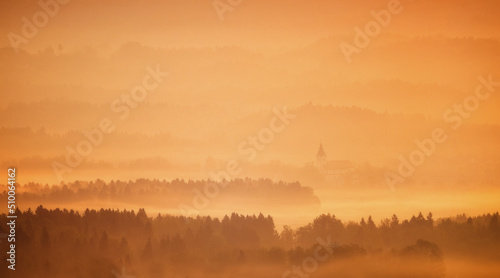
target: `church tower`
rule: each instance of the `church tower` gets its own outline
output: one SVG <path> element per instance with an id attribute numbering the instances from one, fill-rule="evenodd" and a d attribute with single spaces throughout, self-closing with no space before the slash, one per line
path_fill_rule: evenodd
<path id="1" fill-rule="evenodd" d="M 323 171 L 325 168 L 327 160 L 327 156 L 323 149 L 322 145 L 321 143 L 318 151 L 316 155 L 316 166 L 319 170 Z"/>

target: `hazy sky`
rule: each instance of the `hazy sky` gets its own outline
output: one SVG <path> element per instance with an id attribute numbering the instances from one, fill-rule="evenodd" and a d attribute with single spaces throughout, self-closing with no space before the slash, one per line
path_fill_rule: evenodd
<path id="1" fill-rule="evenodd" d="M 448 138 L 415 174 L 415 180 L 424 184 L 479 184 L 482 190 L 494 187 L 498 178 L 500 126 L 500 96 L 495 92 L 500 75 L 500 2 L 496 1 L 322 0 L 315 1 L 225 0 L 160 0 L 72 1 L 44 0 L 40 1 L 1 1 L 0 9 L 0 84 L 2 99 L 0 106 L 0 145 L 3 166 L 15 164 L 26 171 L 23 181 L 59 182 L 52 163 L 67 161 L 68 149 L 74 149 L 105 121 L 114 127 L 67 176 L 67 180 L 86 179 L 186 178 L 201 179 L 231 158 L 246 164 L 241 176 L 264 177 L 302 182 L 306 186 L 316 187 L 314 175 L 307 171 L 321 141 L 330 159 L 350 160 L 357 165 L 372 165 L 362 178 L 383 180 L 383 169 L 397 169 L 400 155 L 408 156 L 417 146 L 414 141 L 429 138 L 435 128 L 443 128 Z M 276 120 L 276 109 L 295 115 L 267 143 L 252 150 L 240 150 Z M 145 96 L 130 98 L 138 86 L 146 88 Z M 475 198 L 467 204 L 472 212 L 480 206 Z M 257 152 L 255 159 L 247 159 L 248 152 Z M 457 201 L 452 198 L 444 201 L 449 205 Z M 343 203 L 335 203 L 331 208 L 343 207 Z"/>
<path id="2" fill-rule="evenodd" d="M 58 10 L 44 25 L 43 18 L 37 18 L 41 25 L 35 38 L 29 40 L 22 48 L 31 51 L 61 44 L 66 50 L 83 49 L 90 46 L 105 52 L 129 41 L 139 41 L 144 44 L 157 47 L 165 47 L 233 45 L 249 47 L 291 47 L 307 45 L 322 37 L 342 35 L 352 35 L 354 26 L 362 26 L 372 19 L 371 11 L 386 9 L 389 1 L 384 0 L 370 1 L 352 1 L 344 0 L 334 1 L 320 0 L 311 2 L 294 0 L 288 1 L 238 1 L 242 4 L 227 8 L 226 1 L 219 1 L 219 14 L 214 6 L 215 1 L 179 0 L 160 1 L 156 0 L 137 1 L 133 0 L 99 1 L 84 1 L 74 0 L 59 6 Z M 486 38 L 499 37 L 500 20 L 496 15 L 500 4 L 496 1 L 450 1 L 413 1 L 401 0 L 402 12 L 393 16 L 394 22 L 385 28 L 384 32 L 406 36 L 437 35 Z M 11 32 L 21 34 L 23 25 L 22 18 L 26 17 L 33 23 L 33 16 L 43 9 L 34 1 L 3 1 L 0 5 L 0 32 L 6 35 Z M 0 45 L 9 47 L 10 43 L 7 36 L 3 36 Z"/>

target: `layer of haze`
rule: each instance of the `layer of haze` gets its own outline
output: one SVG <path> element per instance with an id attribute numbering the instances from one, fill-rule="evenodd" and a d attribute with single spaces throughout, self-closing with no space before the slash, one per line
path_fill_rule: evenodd
<path id="1" fill-rule="evenodd" d="M 292 201 L 289 206 L 300 204 L 300 211 L 288 210 L 283 196 L 273 196 L 281 201 L 257 205 L 268 201 L 257 188 L 239 192 L 235 200 L 224 194 L 202 210 L 201 214 L 222 217 L 233 212 L 248 214 L 263 212 L 274 217 L 277 227 L 305 225 L 320 213 L 332 212 L 346 221 L 372 215 L 377 221 L 394 213 L 407 218 L 421 211 L 432 211 L 438 218 L 464 213 L 476 215 L 499 210 L 500 122 L 500 87 L 496 86 L 488 97 L 478 101 L 478 106 L 464 114 L 452 111 L 476 92 L 480 77 L 500 82 L 500 1 L 401 1 L 402 12 L 392 16 L 390 23 L 348 62 L 339 45 L 344 42 L 354 45 L 355 27 L 361 28 L 374 19 L 371 12 L 386 9 L 388 1 L 263 1 L 244 1 L 220 17 L 211 1 L 180 0 L 114 1 L 74 1 L 59 6 L 59 11 L 15 52 L 9 38 L 13 33 L 23 36 L 23 16 L 32 22 L 34 14 L 42 10 L 37 1 L 4 1 L 0 3 L 0 87 L 0 163 L 3 168 L 14 166 L 18 169 L 18 182 L 64 186 L 72 182 L 159 180 L 206 180 L 225 170 L 231 161 L 236 161 L 241 171 L 230 179 L 262 179 L 293 184 L 287 198 L 299 198 L 304 191 L 312 202 Z M 408 178 L 392 187 L 387 184 L 386 171 L 398 172 L 400 154 L 407 159 L 418 147 L 415 142 L 429 139 L 436 128 L 442 128 L 447 139 L 433 150 Z M 54 170 L 54 162 L 67 164 L 68 148 L 74 150 L 87 138 L 85 134 L 96 130 L 103 119 L 109 119 L 115 128 L 76 166 L 59 175 Z M 126 116 L 113 107 L 148 75 L 148 67 L 170 73 Z M 152 205 L 149 198 L 134 203 L 102 201 L 63 203 L 66 207 L 82 211 L 88 206 L 95 208 L 146 208 L 152 213 L 178 213 L 176 200 L 166 205 Z M 330 160 L 348 160 L 355 166 L 355 172 L 331 182 L 318 172 L 313 163 L 321 142 Z M 276 120 L 285 127 L 266 142 L 253 147 L 251 141 Z M 25 206 L 36 206 L 39 201 L 51 209 L 62 204 L 40 197 Z M 276 114 L 291 114 L 285 121 Z"/>

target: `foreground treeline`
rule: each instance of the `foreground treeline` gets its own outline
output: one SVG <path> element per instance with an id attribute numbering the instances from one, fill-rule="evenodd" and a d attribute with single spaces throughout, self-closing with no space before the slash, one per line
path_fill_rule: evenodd
<path id="1" fill-rule="evenodd" d="M 359 222 L 343 223 L 333 215 L 321 215 L 308 225 L 295 229 L 285 227 L 278 233 L 271 216 L 258 215 L 246 216 L 235 214 L 220 219 L 208 217 L 189 218 L 169 215 L 148 216 L 145 211 L 87 210 L 82 213 L 60 209 L 50 210 L 40 206 L 34 210 L 17 211 L 16 240 L 16 272 L 7 270 L 5 253 L 2 254 L 0 274 L 16 277 L 114 277 L 124 268 L 129 275 L 139 277 L 306 277 L 331 277 L 334 273 L 341 277 L 356 277 L 363 274 L 372 277 L 444 277 L 446 270 L 443 260 L 445 256 L 463 256 L 482 260 L 499 261 L 500 229 L 498 213 L 472 217 L 460 216 L 434 221 L 431 213 L 426 217 L 420 214 L 402 222 L 395 216 L 376 225 L 370 217 Z M 7 216 L 2 213 L 0 234 L 7 234 Z M 2 251 L 7 249 L 7 240 L 1 240 Z"/>

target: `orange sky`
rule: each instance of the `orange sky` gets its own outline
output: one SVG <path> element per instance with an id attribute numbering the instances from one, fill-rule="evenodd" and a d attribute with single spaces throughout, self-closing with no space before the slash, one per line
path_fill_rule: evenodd
<path id="1" fill-rule="evenodd" d="M 415 141 L 429 138 L 435 128 L 443 128 L 448 137 L 406 183 L 421 183 L 426 185 L 476 185 L 487 192 L 498 188 L 500 101 L 495 83 L 500 79 L 500 22 L 498 1 L 398 1 L 388 0 L 366 1 L 243 1 L 221 12 L 213 3 L 228 3 L 224 1 L 173 0 L 65 1 L 49 0 L 44 8 L 36 1 L 4 1 L 0 3 L 0 80 L 2 99 L 0 106 L 0 149 L 2 166 L 15 165 L 22 170 L 21 182 L 60 183 L 52 164 L 65 161 L 69 148 L 76 149 L 81 142 L 88 139 L 85 134 L 99 128 L 103 120 L 114 126 L 82 161 L 65 176 L 64 181 L 75 180 L 157 178 L 205 179 L 213 168 L 232 160 L 239 161 L 246 168 L 240 177 L 265 177 L 299 182 L 316 189 L 323 186 L 307 168 L 314 159 L 319 143 L 323 143 L 330 159 L 348 160 L 359 166 L 368 165 L 364 183 L 370 183 L 369 172 L 383 182 L 383 169 L 397 170 L 399 155 L 408 157 L 416 147 Z M 286 109 L 296 116 L 261 147 L 256 147 L 256 158 L 249 161 L 240 146 L 270 126 L 276 111 Z M 357 46 L 357 28 L 364 31 L 372 23 L 379 29 L 367 45 Z M 324 200 L 324 209 L 339 209 L 347 217 L 359 217 L 333 198 Z M 464 204 L 464 210 L 480 213 L 481 204 L 475 196 Z M 391 13 L 386 27 L 379 24 L 373 14 Z M 448 206 L 435 208 L 445 214 L 458 198 L 442 199 Z M 346 55 L 341 45 L 356 45 L 356 52 Z M 477 100 L 477 107 L 459 113 L 457 106 L 470 107 Z M 478 99 L 478 87 L 489 95 Z M 394 202 L 380 197 L 381 201 L 394 207 Z M 133 95 L 144 89 L 142 100 Z M 422 197 L 415 202 L 435 203 Z M 381 207 L 376 199 L 372 207 Z M 490 79 L 489 87 L 481 80 Z M 460 120 L 460 128 L 452 127 Z M 495 209 L 488 201 L 487 209 Z M 393 5 L 399 12 L 390 11 Z"/>
<path id="2" fill-rule="evenodd" d="M 81 49 L 91 46 L 103 51 L 114 49 L 123 43 L 130 41 L 139 41 L 147 45 L 158 47 L 165 47 L 233 45 L 248 47 L 290 47 L 307 45 L 323 37 L 352 34 L 353 28 L 364 24 L 371 19 L 370 10 L 378 11 L 387 7 L 388 1 L 383 0 L 371 1 L 335 1 L 321 0 L 312 2 L 298 1 L 245 1 L 228 12 L 222 13 L 225 20 L 221 21 L 213 5 L 214 1 L 176 0 L 163 1 L 157 0 L 136 1 L 128 0 L 102 1 L 82 1 L 74 0 L 60 6 L 59 12 L 42 28 L 37 36 L 22 48 L 33 51 L 51 46 L 56 47 L 60 44 L 68 50 Z M 437 35 L 456 37 L 498 38 L 500 21 L 496 15 L 499 5 L 497 1 L 430 1 L 401 1 L 404 12 L 394 17 L 395 24 L 390 24 L 383 32 L 406 36 Z M 43 9 L 34 1 L 6 1 L 1 3 L 1 31 L 6 34 L 10 32 L 20 33 L 23 24 L 22 17 L 32 20 L 34 14 Z M 6 46 L 10 44 L 6 36 L 2 36 L 1 45 Z"/>

